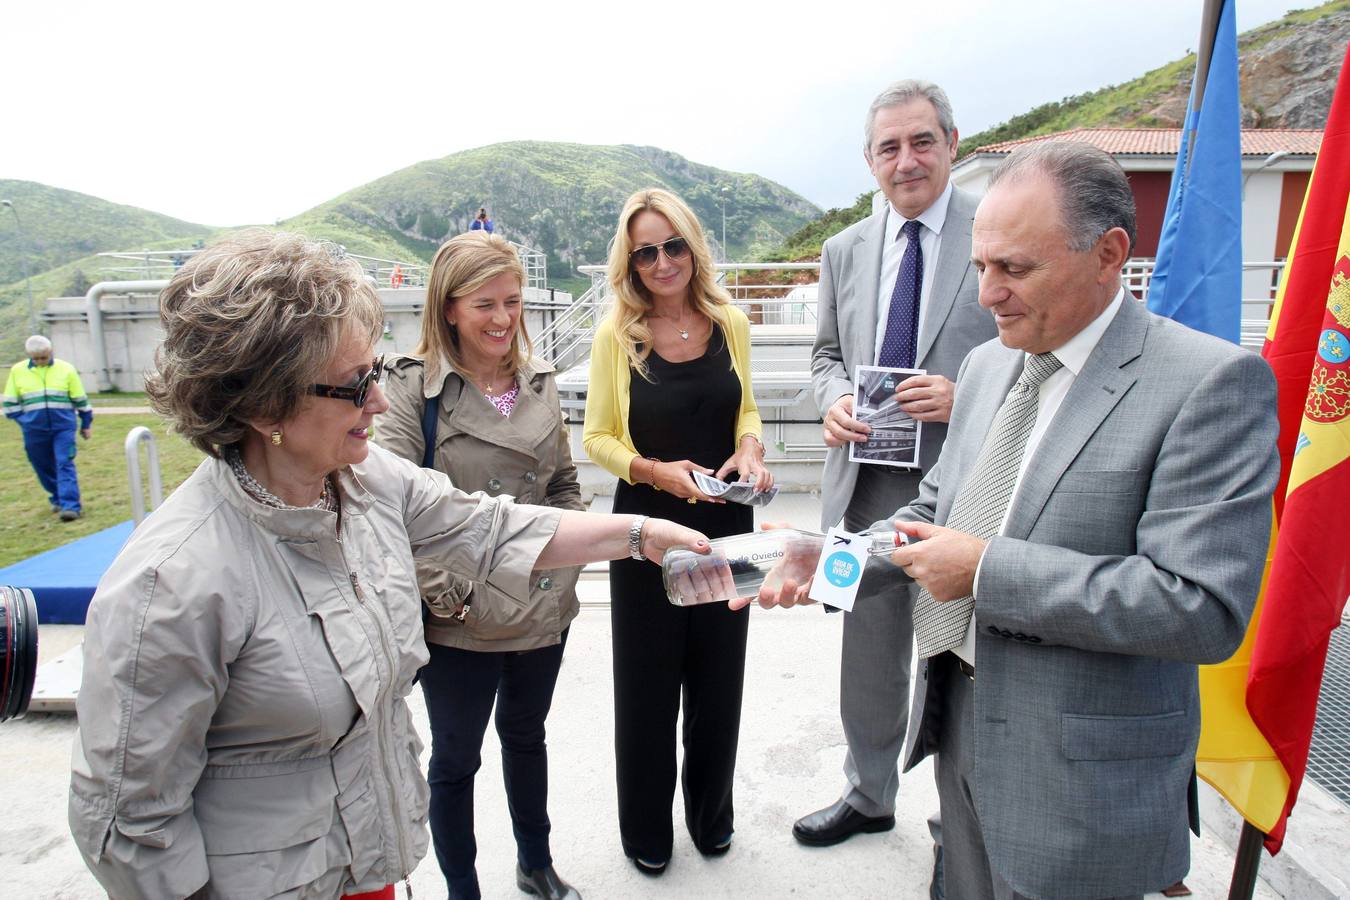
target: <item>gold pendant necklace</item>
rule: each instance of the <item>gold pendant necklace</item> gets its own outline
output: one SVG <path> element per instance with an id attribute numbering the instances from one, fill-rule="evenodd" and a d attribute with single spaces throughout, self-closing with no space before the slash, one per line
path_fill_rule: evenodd
<path id="1" fill-rule="evenodd" d="M 662 319 L 669 320 L 683 341 L 688 341 L 690 333 L 688 328 L 683 327 L 683 321 L 685 308 L 682 304 L 680 318 L 677 322 L 671 319 L 667 316 L 657 316 Z"/>

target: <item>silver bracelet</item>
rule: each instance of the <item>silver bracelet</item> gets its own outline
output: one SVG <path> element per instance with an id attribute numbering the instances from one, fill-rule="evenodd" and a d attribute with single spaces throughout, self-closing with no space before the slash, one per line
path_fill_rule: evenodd
<path id="1" fill-rule="evenodd" d="M 633 559 L 640 560 L 645 559 L 641 548 L 643 527 L 648 517 L 640 514 L 633 519 L 628 532 L 629 557 Z"/>

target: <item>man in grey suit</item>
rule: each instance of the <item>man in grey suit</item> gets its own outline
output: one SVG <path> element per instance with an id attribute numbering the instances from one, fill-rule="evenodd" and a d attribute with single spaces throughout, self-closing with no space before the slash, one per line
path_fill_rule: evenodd
<path id="1" fill-rule="evenodd" d="M 1082 143 L 1033 144 L 1012 154 L 995 173 L 974 222 L 972 256 L 981 274 L 980 303 L 994 313 L 1000 340 L 975 349 L 961 368 L 947 443 L 914 502 L 896 516 L 913 542 L 892 557 L 921 588 L 913 613 L 921 667 L 905 755 L 906 769 L 935 752 L 948 890 L 953 897 L 1117 897 L 1158 890 L 1181 879 L 1189 865 L 1188 806 L 1200 720 L 1196 664 L 1220 662 L 1238 649 L 1258 592 L 1270 523 L 1270 500 L 1278 475 L 1274 377 L 1260 356 L 1150 314 L 1123 290 L 1119 273 L 1135 240 L 1134 202 L 1123 171 L 1109 156 Z"/>
<path id="2" fill-rule="evenodd" d="M 824 420 L 824 439 L 830 448 L 823 476 L 823 528 L 840 523 L 855 532 L 906 504 L 915 496 L 924 471 L 936 462 L 947 429 L 957 371 L 968 350 L 996 335 L 992 316 L 977 304 L 977 279 L 969 260 L 971 223 L 978 200 L 948 182 L 959 141 L 949 101 L 939 86 L 915 79 L 893 83 L 873 101 L 866 117 L 864 157 L 888 202 L 878 211 L 825 242 L 821 258 L 818 335 L 812 360 L 813 390 Z M 912 636 L 910 591 L 883 572 L 864 576 L 853 610 L 844 621 L 841 668 L 841 716 L 848 747 L 844 768 L 848 784 L 837 802 L 796 822 L 793 832 L 799 841 L 816 846 L 838 843 L 854 834 L 892 829 L 899 777 L 898 762 L 908 719 Z M 903 409 L 923 424 L 919 470 L 849 462 L 849 443 L 864 440 L 870 429 L 852 417 L 854 381 L 859 364 L 925 369 L 927 374 L 908 378 L 896 389 Z"/>

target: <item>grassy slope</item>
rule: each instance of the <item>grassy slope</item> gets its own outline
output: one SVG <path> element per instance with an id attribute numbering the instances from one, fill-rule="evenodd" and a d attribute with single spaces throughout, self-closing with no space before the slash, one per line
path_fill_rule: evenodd
<path id="1" fill-rule="evenodd" d="M 603 146 L 524 141 L 480 147 L 439 159 L 421 162 L 348 192 L 286 224 L 318 224 L 335 231 L 352 223 L 370 238 L 379 235 L 419 257 L 427 259 L 445 236 L 463 230 L 480 204 L 488 204 L 500 234 L 546 251 L 553 277 L 567 277 L 579 263 L 602 263 L 622 201 L 633 191 L 655 184 L 676 191 L 694 208 L 708 231 L 720 236 L 723 190 L 725 186 L 728 237 L 735 255 L 747 252 L 755 239 L 775 244 L 820 212 L 789 190 L 759 177 L 703 166 L 653 147 Z"/>
<path id="2" fill-rule="evenodd" d="M 463 229 L 481 202 L 490 204 L 502 235 L 547 252 L 551 277 L 563 287 L 583 290 L 588 281 L 574 273 L 578 263 L 603 263 L 621 203 L 633 191 L 650 185 L 667 186 L 688 200 L 712 234 L 720 233 L 722 203 L 725 191 L 728 237 L 733 239 L 732 256 L 752 255 L 759 248 L 774 246 L 820 211 L 787 189 L 759 177 L 702 166 L 653 147 L 596 146 L 528 141 L 487 146 L 419 163 L 347 192 L 278 226 L 340 243 L 353 253 L 389 259 L 429 262 L 442 239 Z M 0 360 L 18 359 L 27 329 L 27 293 L 16 268 L 21 258 L 29 259 L 32 275 L 27 286 L 39 313 L 48 298 L 71 294 L 78 273 L 89 283 L 135 275 L 110 275 L 96 252 L 132 249 L 174 249 L 217 238 L 235 229 L 213 229 L 31 182 L 0 181 L 0 197 L 12 198 L 21 211 L 33 251 L 25 258 L 4 243 L 15 239 L 13 225 L 0 215 Z M 743 244 L 733 240 L 740 234 L 750 236 Z"/>
<path id="3" fill-rule="evenodd" d="M 0 459 L 5 460 L 0 486 L 0 508 L 6 512 L 0 519 L 0 566 L 5 566 L 129 519 L 131 513 L 123 442 L 130 429 L 140 424 L 151 428 L 156 437 L 164 488 L 167 495 L 195 469 L 203 455 L 177 436 L 168 433 L 160 420 L 152 415 L 98 415 L 96 411 L 92 439 L 79 442 L 78 469 L 84 517 L 65 524 L 49 511 L 47 499 L 25 458 L 19 426 L 7 420 L 0 427 Z"/>

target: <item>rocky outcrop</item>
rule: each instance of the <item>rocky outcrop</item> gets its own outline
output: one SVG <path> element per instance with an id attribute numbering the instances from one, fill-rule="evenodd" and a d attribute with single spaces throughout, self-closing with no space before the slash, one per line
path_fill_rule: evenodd
<path id="1" fill-rule="evenodd" d="M 1279 34 L 1242 55 L 1239 65 L 1244 127 L 1277 128 L 1322 128 L 1325 124 L 1350 33 L 1350 11 L 1325 17 Z"/>

